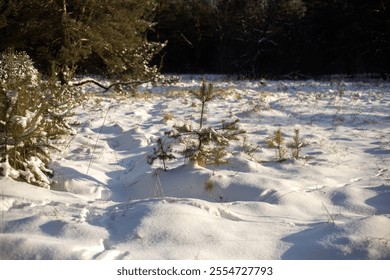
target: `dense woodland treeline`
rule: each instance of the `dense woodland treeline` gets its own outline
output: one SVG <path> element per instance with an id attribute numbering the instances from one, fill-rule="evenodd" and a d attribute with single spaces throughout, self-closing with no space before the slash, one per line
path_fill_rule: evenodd
<path id="1" fill-rule="evenodd" d="M 157 11 L 155 32 L 152 38 L 169 41 L 164 53 L 164 70 L 171 72 L 195 72 L 240 73 L 257 76 L 262 75 L 279 76 L 291 73 L 313 75 L 341 73 L 390 73 L 390 1 L 386 0 L 235 0 L 200 0 L 188 1 L 160 0 Z"/>
<path id="2" fill-rule="evenodd" d="M 121 0 L 108 1 L 104 0 L 0 0 L 0 52 L 11 48 L 17 51 L 25 51 L 34 61 L 40 72 L 56 77 L 64 83 L 70 80 L 76 71 L 87 71 L 93 73 L 123 78 L 142 79 L 155 75 L 156 69 L 147 65 L 153 56 L 160 51 L 163 45 L 146 40 L 146 35 L 152 25 L 155 7 L 155 1 Z"/>
<path id="3" fill-rule="evenodd" d="M 232 73 L 255 77 L 260 76 L 282 76 L 363 73 L 390 73 L 390 0 L 213 0 L 150 0 L 146 1 L 126 0 L 46 0 L 0 0 L 0 52 L 10 48 L 26 51 L 33 59 L 41 72 L 55 74 L 64 82 L 77 71 L 140 78 L 155 74 L 157 68 L 147 67 L 151 61 L 165 72 L 178 73 Z"/>

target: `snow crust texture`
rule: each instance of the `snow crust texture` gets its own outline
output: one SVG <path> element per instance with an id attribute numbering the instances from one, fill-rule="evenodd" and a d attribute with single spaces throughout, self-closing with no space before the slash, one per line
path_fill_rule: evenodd
<path id="1" fill-rule="evenodd" d="M 167 163 L 168 171 L 162 169 L 162 163 L 157 160 L 152 166 L 147 163 L 147 157 L 152 151 L 157 139 L 174 126 L 190 125 L 195 127 L 199 124 L 200 104 L 188 91 L 200 88 L 200 77 L 183 76 L 177 84 L 154 87 L 147 85 L 139 88 L 140 94 L 135 97 L 114 96 L 96 93 L 96 88 L 85 86 L 82 91 L 92 96 L 88 102 L 76 109 L 72 122 L 78 134 L 66 140 L 67 144 L 61 153 L 54 155 L 52 166 L 55 183 L 50 190 L 0 177 L 0 259 L 336 259 L 390 259 L 390 84 L 378 81 L 357 82 L 327 81 L 233 81 L 224 78 L 211 76 L 206 79 L 213 82 L 219 96 L 207 104 L 204 126 L 218 126 L 224 120 L 240 119 L 239 126 L 247 132 L 240 140 L 230 142 L 227 153 L 227 164 L 216 166 L 198 166 L 178 156 L 176 160 Z M 281 129 L 285 145 L 285 160 L 279 161 L 276 150 L 267 146 L 267 140 L 277 129 Z M 302 140 L 305 144 L 300 150 L 299 158 L 295 158 L 287 145 L 294 138 L 294 129 L 299 129 Z"/>

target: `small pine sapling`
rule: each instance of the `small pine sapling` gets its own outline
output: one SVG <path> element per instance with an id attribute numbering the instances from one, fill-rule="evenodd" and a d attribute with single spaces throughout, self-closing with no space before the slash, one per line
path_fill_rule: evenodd
<path id="1" fill-rule="evenodd" d="M 282 133 L 281 128 L 280 128 L 277 130 L 267 139 L 268 147 L 272 148 L 277 149 L 278 156 L 278 160 L 281 161 L 287 160 L 286 159 L 286 150 L 284 147 L 284 139 Z"/>
<path id="2" fill-rule="evenodd" d="M 240 128 L 238 124 L 240 120 L 238 119 L 235 120 L 231 122 L 227 122 L 224 120 L 222 121 L 222 125 L 221 129 L 224 131 L 221 133 L 226 139 L 231 140 L 239 140 L 239 138 L 238 136 L 246 133 L 246 131 Z"/>
<path id="3" fill-rule="evenodd" d="M 183 131 L 181 137 L 186 139 L 187 146 L 182 152 L 185 158 L 187 158 L 201 166 L 205 166 L 208 164 L 214 164 L 218 165 L 227 163 L 225 158 L 227 153 L 226 149 L 229 145 L 231 140 L 239 140 L 238 136 L 246 132 L 238 127 L 239 119 L 231 122 L 223 122 L 221 127 L 217 128 L 209 127 L 197 130 L 189 131 Z"/>
<path id="4" fill-rule="evenodd" d="M 189 133 L 181 135 L 182 139 L 184 137 L 187 144 L 186 148 L 182 152 L 183 156 L 191 161 L 196 163 L 201 166 L 205 166 L 208 164 L 214 164 L 218 165 L 222 164 L 227 163 L 224 158 L 226 155 L 226 148 L 229 144 L 228 140 L 224 136 L 214 129 L 209 127 L 198 130 L 194 130 Z"/>
<path id="5" fill-rule="evenodd" d="M 206 103 L 212 100 L 216 95 L 213 88 L 213 84 L 211 83 L 210 82 L 207 86 L 206 83 L 203 79 L 201 87 L 199 90 L 200 91 L 191 91 L 191 92 L 197 99 L 201 101 L 202 105 L 201 110 L 200 125 L 199 129 L 202 129 L 203 127 L 204 115 L 205 111 L 205 107 Z"/>
<path id="6" fill-rule="evenodd" d="M 160 138 L 152 155 L 148 156 L 148 161 L 151 165 L 157 159 L 162 160 L 166 171 L 166 161 L 176 159 L 172 153 L 172 147 L 175 145 L 183 147 L 179 152 L 185 158 L 201 166 L 205 166 L 209 164 L 214 164 L 218 165 L 227 163 L 225 158 L 227 154 L 226 150 L 229 145 L 231 140 L 239 140 L 239 135 L 246 132 L 238 127 L 239 119 L 229 122 L 224 121 L 220 127 L 203 127 L 203 119 L 205 111 L 205 104 L 211 100 L 216 96 L 213 90 L 213 84 L 207 84 L 203 80 L 200 90 L 192 93 L 202 102 L 201 116 L 199 128 L 195 129 L 189 124 L 185 124 L 181 126 L 174 126 L 172 130 L 168 132 L 163 140 Z"/>
<path id="7" fill-rule="evenodd" d="M 166 141 L 170 139 L 166 137 L 161 138 L 161 137 L 157 139 L 156 146 L 153 150 L 153 154 L 147 156 L 147 160 L 150 165 L 152 165 L 157 159 L 162 161 L 164 170 L 167 171 L 167 161 L 176 159 L 176 158 L 172 153 L 172 149 L 170 141 Z"/>
<path id="8" fill-rule="evenodd" d="M 293 140 L 287 144 L 287 147 L 291 149 L 292 153 L 292 155 L 295 159 L 299 159 L 300 157 L 301 148 L 307 146 L 307 145 L 300 136 L 300 131 L 297 127 L 296 129 L 295 127 L 294 132 Z"/>

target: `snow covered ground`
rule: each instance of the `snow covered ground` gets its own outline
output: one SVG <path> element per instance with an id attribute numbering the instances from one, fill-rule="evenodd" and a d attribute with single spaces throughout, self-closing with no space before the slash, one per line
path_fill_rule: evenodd
<path id="1" fill-rule="evenodd" d="M 219 96 L 207 104 L 205 126 L 219 126 L 222 120 L 240 119 L 240 127 L 246 131 L 245 138 L 232 142 L 228 149 L 227 164 L 203 167 L 187 162 L 183 157 L 168 163 L 168 171 L 162 170 L 162 163 L 157 161 L 152 165 L 147 164 L 147 155 L 152 153 L 157 138 L 176 125 L 190 124 L 198 127 L 201 104 L 187 91 L 199 89 L 200 77 L 185 76 L 176 84 L 154 87 L 147 85 L 139 88 L 140 94 L 135 97 L 96 94 L 96 89 L 87 86 L 83 89 L 91 98 L 76 110 L 71 122 L 77 131 L 76 135 L 67 139 L 63 152 L 54 155 L 52 167 L 55 171 L 55 185 L 49 190 L 0 177 L 0 259 L 271 259 L 390 259 L 390 84 L 382 82 L 302 81 L 232 81 L 218 77 L 207 77 L 215 83 Z M 293 139 L 295 129 L 299 129 L 302 141 L 308 145 L 301 148 L 299 159 L 294 159 L 286 147 L 286 161 L 278 161 L 276 150 L 268 147 L 267 139 L 280 127 L 286 144 Z"/>

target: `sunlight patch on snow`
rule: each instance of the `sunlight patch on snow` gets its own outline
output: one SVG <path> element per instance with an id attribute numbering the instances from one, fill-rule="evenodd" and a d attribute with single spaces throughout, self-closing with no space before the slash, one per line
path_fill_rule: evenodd
<path id="1" fill-rule="evenodd" d="M 77 134 L 66 141 L 66 149 L 55 155 L 51 167 L 55 172 L 50 190 L 5 178 L 0 178 L 0 259 L 390 259 L 390 171 L 389 83 L 345 82 L 345 92 L 340 96 L 336 83 L 329 81 L 236 81 L 224 77 L 207 76 L 208 81 L 213 81 L 220 95 L 208 104 L 205 115 L 205 125 L 220 126 L 223 120 L 239 118 L 241 127 L 246 130 L 245 138 L 232 142 L 227 151 L 226 164 L 200 166 L 185 159 L 175 150 L 178 159 L 167 163 L 167 172 L 158 160 L 151 165 L 147 163 L 147 155 L 153 152 L 155 140 L 175 125 L 199 127 L 200 105 L 188 91 L 201 87 L 201 76 L 183 76 L 176 84 L 156 86 L 142 85 L 138 97 L 92 95 L 92 89 L 85 90 L 93 96 L 84 104 L 74 110 L 73 123 Z M 286 160 L 278 161 L 276 150 L 268 147 L 267 138 L 280 127 L 286 145 L 292 138 L 297 127 L 307 145 L 301 149 L 299 159 L 292 158 L 292 151 L 286 148 Z M 5 172 L 13 172 L 4 163 L 0 163 Z M 39 160 L 31 158 L 31 164 L 38 166 Z M 163 121 L 167 112 L 171 114 L 169 120 Z"/>

